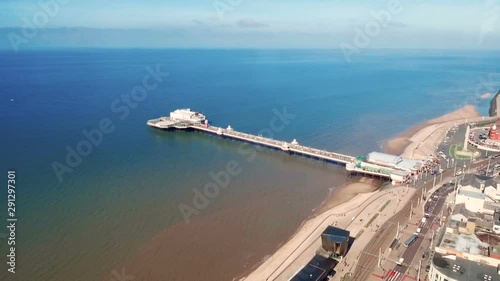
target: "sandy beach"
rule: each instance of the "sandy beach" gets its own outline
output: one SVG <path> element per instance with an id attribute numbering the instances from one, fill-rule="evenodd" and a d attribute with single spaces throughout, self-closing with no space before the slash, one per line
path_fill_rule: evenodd
<path id="1" fill-rule="evenodd" d="M 314 215 L 318 215 L 328 211 L 342 204 L 351 200 L 357 196 L 361 194 L 369 193 L 373 192 L 377 190 L 381 187 L 381 183 L 372 179 L 368 178 L 360 178 L 359 181 L 348 183 L 331 193 Z"/>
<path id="2" fill-rule="evenodd" d="M 385 142 L 384 149 L 385 152 L 392 154 L 400 155 L 407 158 L 426 160 L 430 154 L 433 154 L 438 144 L 444 140 L 446 133 L 451 126 L 462 124 L 468 121 L 475 121 L 483 119 L 474 106 L 468 105 L 462 108 L 434 119 L 428 121 L 411 129 L 396 137 Z"/>

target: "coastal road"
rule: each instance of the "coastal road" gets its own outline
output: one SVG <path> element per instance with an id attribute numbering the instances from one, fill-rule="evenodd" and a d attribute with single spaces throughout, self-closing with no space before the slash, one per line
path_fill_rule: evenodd
<path id="1" fill-rule="evenodd" d="M 454 184 L 445 184 L 433 193 L 426 203 L 424 207 L 426 215 L 426 219 L 425 223 L 420 223 L 419 226 L 421 229 L 419 236 L 413 243 L 409 245 L 401 257 L 405 262 L 401 265 L 396 265 L 388 275 L 387 281 L 401 281 L 406 273 L 408 268 L 412 266 L 413 260 L 417 257 L 417 253 L 420 247 L 427 235 L 437 217 L 438 221 L 441 219 L 440 212 L 445 202 L 447 197 L 454 189 Z M 401 241 L 405 241 L 414 233 L 411 233 L 402 237 Z"/>

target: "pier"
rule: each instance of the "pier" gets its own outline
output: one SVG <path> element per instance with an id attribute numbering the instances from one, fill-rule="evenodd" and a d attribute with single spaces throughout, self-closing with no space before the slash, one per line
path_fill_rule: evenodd
<path id="1" fill-rule="evenodd" d="M 236 131 L 229 126 L 228 128 L 224 129 L 212 126 L 207 126 L 200 124 L 194 124 L 190 127 L 196 130 L 202 131 L 239 140 L 246 142 L 278 149 L 292 153 L 315 158 L 326 161 L 336 163 L 346 164 L 354 162 L 355 157 L 333 152 L 313 148 L 301 145 L 295 140 L 289 143 L 284 141 L 280 141 L 260 136 L 253 135 Z"/>
<path id="2" fill-rule="evenodd" d="M 156 128 L 166 130 L 174 129 L 183 130 L 194 130 L 241 141 L 274 149 L 280 150 L 286 153 L 294 154 L 345 166 L 346 170 L 352 173 L 375 176 L 394 180 L 402 176 L 402 171 L 389 167 L 367 162 L 357 157 L 310 147 L 299 144 L 297 140 L 289 142 L 277 140 L 261 136 L 254 135 L 237 131 L 229 126 L 226 128 L 217 127 L 208 124 L 208 121 L 199 121 L 200 115 L 196 115 L 197 120 L 193 121 L 189 119 L 178 119 L 170 117 L 165 117 L 149 120 L 146 125 Z M 186 112 L 191 112 L 188 108 Z"/>

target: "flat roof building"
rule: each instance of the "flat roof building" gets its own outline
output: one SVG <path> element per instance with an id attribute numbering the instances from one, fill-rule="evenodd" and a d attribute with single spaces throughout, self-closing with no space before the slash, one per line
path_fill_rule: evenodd
<path id="1" fill-rule="evenodd" d="M 290 279 L 290 281 L 322 281 L 326 279 L 330 275 L 333 273 L 333 269 L 337 263 L 335 260 L 330 259 L 323 257 L 317 254 L 311 261 L 298 272 L 295 276 Z"/>
<path id="2" fill-rule="evenodd" d="M 495 281 L 500 280 L 500 273 L 497 266 L 488 265 L 464 259 L 451 255 L 443 255 L 439 253 L 435 253 L 432 261 L 432 265 L 429 274 L 429 280 L 436 280 L 441 281 L 445 280 L 452 281 Z"/>
<path id="3" fill-rule="evenodd" d="M 413 172 L 417 171 L 421 168 L 424 163 L 422 161 L 418 160 L 407 159 L 400 156 L 393 155 L 379 152 L 370 152 L 366 158 L 367 162 L 384 166 L 390 167 L 395 169 L 409 172 Z"/>
<path id="4" fill-rule="evenodd" d="M 436 241 L 435 254 L 431 261 L 429 273 L 429 280 L 436 281 L 460 281 L 470 280 L 495 281 L 500 280 L 500 272 L 498 271 L 500 264 L 500 235 L 495 233 L 494 228 L 496 221 L 495 214 L 489 214 L 478 212 L 474 212 L 465 209 L 467 203 L 454 204 L 454 209 L 450 220 L 447 221 L 441 230 L 437 235 Z M 473 190 L 469 189 L 468 191 L 459 191 L 466 193 L 475 193 L 468 196 L 469 200 L 473 200 L 479 198 L 478 194 L 484 195 L 477 189 Z M 497 216 L 500 218 L 500 212 Z"/>

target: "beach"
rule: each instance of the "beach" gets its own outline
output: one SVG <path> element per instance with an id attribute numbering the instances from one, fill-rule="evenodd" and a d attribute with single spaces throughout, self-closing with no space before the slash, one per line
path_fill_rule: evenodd
<path id="1" fill-rule="evenodd" d="M 474 121 L 481 120 L 482 118 L 473 105 L 467 105 L 462 108 L 426 122 L 408 130 L 402 134 L 385 142 L 384 151 L 391 154 L 400 155 L 407 158 L 426 160 L 429 155 L 433 154 L 437 146 L 444 140 L 446 133 L 452 126 L 462 124 L 468 121 Z"/>

